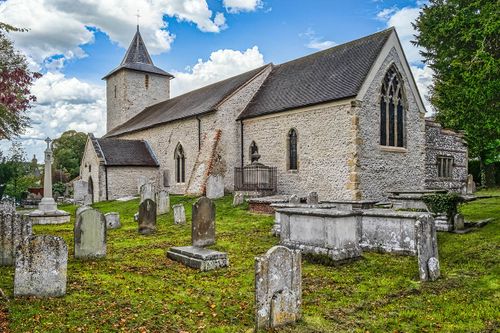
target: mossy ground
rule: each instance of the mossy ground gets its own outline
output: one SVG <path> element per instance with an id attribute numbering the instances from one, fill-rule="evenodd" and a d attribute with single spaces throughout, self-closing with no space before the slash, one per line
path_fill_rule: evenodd
<path id="1" fill-rule="evenodd" d="M 0 287 L 10 300 L 0 299 L 0 331 L 5 330 L 6 318 L 10 332 L 247 332 L 253 331 L 254 305 L 254 257 L 265 252 L 279 241 L 270 234 L 274 217 L 249 213 L 244 206 L 232 209 L 230 196 L 217 201 L 217 245 L 212 247 L 229 253 L 230 268 L 202 273 L 187 268 L 166 258 L 165 252 L 170 246 L 189 245 L 191 205 L 195 199 L 176 196 L 171 196 L 172 204 L 185 203 L 188 225 L 174 226 L 172 214 L 159 216 L 158 231 L 154 236 L 140 236 L 132 216 L 137 210 L 138 200 L 127 202 L 105 202 L 94 205 L 103 212 L 116 211 L 120 213 L 123 228 L 108 232 L 108 254 L 106 259 L 88 262 L 77 261 L 73 257 L 72 224 L 56 226 L 35 226 L 35 233 L 57 235 L 64 238 L 70 250 L 67 296 L 55 299 L 13 298 L 13 267 L 0 267 Z M 497 332 L 500 328 L 499 311 L 499 291 L 500 197 L 470 202 L 461 208 L 467 220 L 477 220 L 489 217 L 496 218 L 492 223 L 471 233 L 462 235 L 446 233 L 439 233 L 439 250 L 442 278 L 432 283 L 419 282 L 416 258 L 386 254 L 365 253 L 363 259 L 343 265 L 333 267 L 303 262 L 303 320 L 295 325 L 280 329 L 275 332 L 411 332 L 415 331 L 466 332 Z M 65 206 L 64 209 L 74 214 L 75 206 Z"/>

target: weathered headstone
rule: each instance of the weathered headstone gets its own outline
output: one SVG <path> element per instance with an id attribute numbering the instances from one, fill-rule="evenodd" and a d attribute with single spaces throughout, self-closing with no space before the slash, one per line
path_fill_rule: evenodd
<path id="1" fill-rule="evenodd" d="M 0 212 L 0 266 L 14 265 L 16 248 L 25 241 L 26 238 L 32 234 L 32 225 L 28 216 L 21 216 L 15 212 L 9 213 Z"/>
<path id="2" fill-rule="evenodd" d="M 292 323 L 300 319 L 301 315 L 302 285 L 301 287 L 301 257 L 300 250 L 292 250 L 282 246 L 273 246 L 265 255 L 256 258 L 255 267 L 255 282 L 256 326 L 257 330 L 277 327 Z"/>
<path id="3" fill-rule="evenodd" d="M 296 195 L 292 195 L 291 197 L 290 195 L 289 202 L 291 204 L 299 204 L 300 202 L 300 198 Z"/>
<path id="4" fill-rule="evenodd" d="M 157 214 L 160 215 L 168 213 L 170 210 L 170 200 L 169 195 L 167 191 L 162 190 L 162 191 L 157 192 L 155 196 L 156 196 Z"/>
<path id="5" fill-rule="evenodd" d="M 76 218 L 82 211 L 89 209 L 91 209 L 91 207 L 89 206 L 80 206 L 76 209 L 75 214 Z"/>
<path id="6" fill-rule="evenodd" d="M 86 194 L 88 194 L 88 182 L 87 182 L 83 180 L 78 180 L 74 182 L 73 183 L 73 194 L 74 202 L 77 203 L 83 202 Z"/>
<path id="7" fill-rule="evenodd" d="M 233 199 L 233 207 L 235 207 L 240 205 L 244 203 L 244 197 L 243 193 L 235 193 Z"/>
<path id="8" fill-rule="evenodd" d="M 80 212 L 77 217 L 74 228 L 74 252 L 75 258 L 84 259 L 92 259 L 101 258 L 106 256 L 106 219 L 102 213 L 95 209 L 87 209 Z"/>
<path id="9" fill-rule="evenodd" d="M 121 227 L 120 218 L 120 217 L 119 213 L 115 212 L 110 212 L 105 214 L 106 225 L 108 229 L 117 229 Z"/>
<path id="10" fill-rule="evenodd" d="M 154 233 L 156 230 L 156 220 L 157 216 L 156 211 L 156 205 L 154 201 L 150 199 L 147 199 L 141 203 L 139 209 L 138 221 L 139 225 L 139 230 L 138 228 L 139 233 L 145 235 Z"/>
<path id="11" fill-rule="evenodd" d="M 92 195 L 90 194 L 86 194 L 85 196 L 84 194 L 83 204 L 84 206 L 88 206 L 92 205 L 93 201 L 92 199 Z"/>
<path id="12" fill-rule="evenodd" d="M 65 295 L 66 291 L 68 250 L 67 246 L 62 238 L 49 235 L 29 236 L 25 242 L 18 247 L 16 252 L 14 286 L 14 296 L 22 296 L 55 297 Z"/>
<path id="13" fill-rule="evenodd" d="M 420 278 L 422 281 L 435 280 L 440 276 L 439 267 L 439 261 L 437 240 L 435 223 L 431 215 L 420 215 L 415 224 L 416 243 Z"/>
<path id="14" fill-rule="evenodd" d="M 317 205 L 319 202 L 318 196 L 317 192 L 310 192 L 307 197 L 307 204 L 312 205 Z"/>
<path id="15" fill-rule="evenodd" d="M 206 187 L 206 197 L 210 199 L 215 199 L 222 198 L 224 195 L 224 177 L 221 175 L 210 175 L 207 180 Z"/>
<path id="16" fill-rule="evenodd" d="M 458 213 L 459 214 L 455 214 L 454 219 L 454 230 L 463 230 L 465 226 L 464 216 L 463 215 Z"/>
<path id="17" fill-rule="evenodd" d="M 174 224 L 185 224 L 186 222 L 185 208 L 184 207 L 182 204 L 177 204 L 172 206 L 173 207 L 174 217 Z"/>
<path id="18" fill-rule="evenodd" d="M 476 192 L 476 184 L 473 179 L 473 177 L 470 173 L 467 177 L 466 189 L 466 193 L 468 194 L 472 194 Z"/>
<path id="19" fill-rule="evenodd" d="M 145 184 L 141 187 L 140 196 L 140 201 L 141 203 L 145 201 L 147 199 L 149 199 L 153 201 L 155 200 L 154 189 L 154 185 L 150 182 Z"/>
<path id="20" fill-rule="evenodd" d="M 203 247 L 215 244 L 215 206 L 213 202 L 206 197 L 201 197 L 192 207 L 192 246 Z"/>

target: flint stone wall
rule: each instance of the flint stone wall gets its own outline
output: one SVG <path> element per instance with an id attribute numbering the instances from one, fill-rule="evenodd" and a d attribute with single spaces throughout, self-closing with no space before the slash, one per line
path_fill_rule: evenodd
<path id="1" fill-rule="evenodd" d="M 0 266 L 7 266 L 14 265 L 15 260 L 16 248 L 24 242 L 26 238 L 32 235 L 32 225 L 29 217 L 24 215 L 22 216 L 16 213 L 6 213 L 0 212 Z"/>
<path id="2" fill-rule="evenodd" d="M 14 296 L 27 296 L 50 297 L 62 296 L 66 293 L 67 271 L 68 249 L 63 239 L 59 237 L 47 235 L 31 236 L 17 249 L 16 254 L 14 284 Z"/>

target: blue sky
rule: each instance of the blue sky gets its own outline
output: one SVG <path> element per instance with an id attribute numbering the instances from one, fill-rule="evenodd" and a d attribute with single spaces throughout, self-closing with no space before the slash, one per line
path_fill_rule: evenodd
<path id="1" fill-rule="evenodd" d="M 179 94 L 270 62 L 277 64 L 293 59 L 382 30 L 391 25 L 395 25 L 422 94 L 424 98 L 433 73 L 421 63 L 418 50 L 409 43 L 414 33 L 410 24 L 417 16 L 423 1 L 354 0 L 350 1 L 324 0 L 297 1 L 285 0 L 108 0 L 95 3 L 90 0 L 63 1 L 59 0 L 0 0 L 0 20 L 21 27 L 30 28 L 29 32 L 10 35 L 16 46 L 26 54 L 32 68 L 45 74 L 32 88 L 39 101 L 29 112 L 34 124 L 21 138 L 28 156 L 36 154 L 41 160 L 44 144 L 40 139 L 46 136 L 56 137 L 69 128 L 104 135 L 105 121 L 104 75 L 119 64 L 134 33 L 139 9 L 141 32 L 156 65 L 176 76 L 172 83 L 173 95 Z M 0 147 L 4 152 L 10 144 L 0 141 Z"/>

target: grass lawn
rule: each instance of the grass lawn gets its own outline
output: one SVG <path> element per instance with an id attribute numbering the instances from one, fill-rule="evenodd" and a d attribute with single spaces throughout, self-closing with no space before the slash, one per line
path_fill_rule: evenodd
<path id="1" fill-rule="evenodd" d="M 0 332 L 198 332 L 252 332 L 254 320 L 254 257 L 263 253 L 279 241 L 270 234 L 273 217 L 248 213 L 246 207 L 232 208 L 230 196 L 217 201 L 217 245 L 212 248 L 228 252 L 230 268 L 203 273 L 187 268 L 166 258 L 165 252 L 170 246 L 190 245 L 190 222 L 192 198 L 171 196 L 171 204 L 184 203 L 189 223 L 184 226 L 174 226 L 172 213 L 158 217 L 158 233 L 152 236 L 139 235 L 133 218 L 138 206 L 138 200 L 127 202 L 105 202 L 94 205 L 103 212 L 116 211 L 120 213 L 123 228 L 108 232 L 108 254 L 106 259 L 88 262 L 77 261 L 73 257 L 73 225 L 47 226 L 35 226 L 35 234 L 53 234 L 64 238 L 70 249 L 67 296 L 55 299 L 13 298 L 14 268 L 0 266 L 0 287 L 9 299 L 0 298 Z M 496 332 L 500 330 L 499 310 L 500 306 L 499 282 L 500 270 L 500 197 L 474 201 L 460 208 L 468 221 L 494 217 L 494 221 L 483 228 L 464 235 L 439 233 L 439 249 L 442 277 L 438 281 L 425 283 L 419 282 L 416 258 L 386 254 L 365 253 L 362 260 L 332 268 L 303 262 L 303 320 L 295 325 L 280 329 L 274 332 L 435 332 Z M 65 206 L 64 209 L 74 214 L 75 206 Z M 489 192 L 500 196 L 500 190 Z"/>

